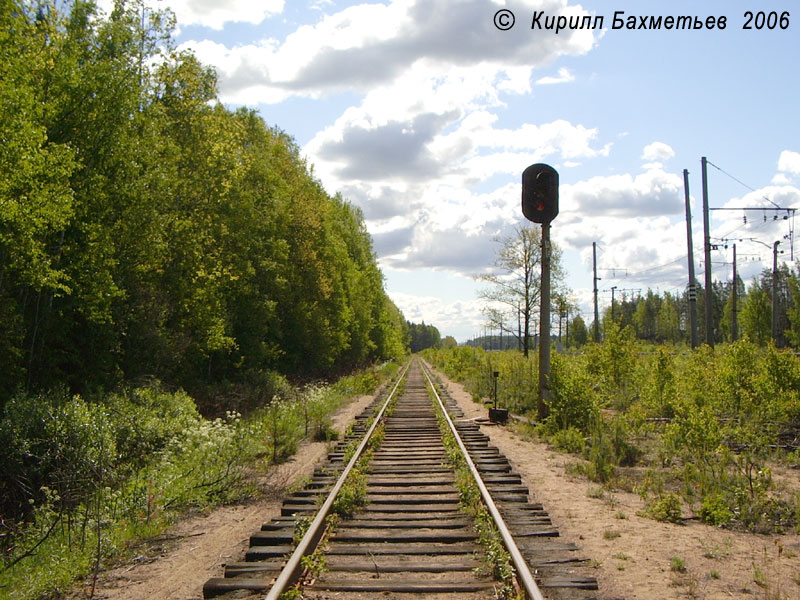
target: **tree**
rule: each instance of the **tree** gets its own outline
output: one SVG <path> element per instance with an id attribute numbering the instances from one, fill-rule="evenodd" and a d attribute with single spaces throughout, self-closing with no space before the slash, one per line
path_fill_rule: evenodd
<path id="1" fill-rule="evenodd" d="M 740 317 L 740 322 L 742 334 L 748 337 L 751 341 L 760 345 L 766 344 L 771 337 L 771 302 L 769 294 L 757 279 L 754 279 L 741 308 Z"/>
<path id="2" fill-rule="evenodd" d="M 419 324 L 409 322 L 408 326 L 410 333 L 410 348 L 411 352 L 418 352 L 428 348 L 437 348 L 441 346 L 441 338 L 439 330 L 435 326 L 427 325 L 423 322 Z"/>
<path id="3" fill-rule="evenodd" d="M 588 330 L 584 321 L 580 315 L 576 315 L 573 319 L 570 325 L 570 334 L 569 339 L 571 343 L 578 347 L 585 345 L 588 339 Z"/>
<path id="4" fill-rule="evenodd" d="M 656 319 L 656 339 L 660 342 L 667 342 L 676 343 L 681 339 L 680 320 L 676 304 L 673 298 L 669 293 L 665 293 L 663 300 Z"/>
<path id="5" fill-rule="evenodd" d="M 541 280 L 541 230 L 534 226 L 522 226 L 515 228 L 514 235 L 497 239 L 500 245 L 494 265 L 495 272 L 481 275 L 476 278 L 492 286 L 479 292 L 479 297 L 487 302 L 484 311 L 491 326 L 517 338 L 524 354 L 527 358 L 530 346 L 531 327 L 536 311 L 540 304 Z M 552 243 L 551 268 L 552 289 L 556 289 L 563 279 L 563 272 L 560 259 L 561 254 L 556 245 Z"/>

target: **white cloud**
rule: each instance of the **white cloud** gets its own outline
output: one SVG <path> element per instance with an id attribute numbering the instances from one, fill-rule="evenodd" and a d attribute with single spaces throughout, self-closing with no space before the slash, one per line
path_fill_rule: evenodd
<path id="1" fill-rule="evenodd" d="M 536 81 L 536 85 L 550 85 L 573 82 L 575 79 L 574 75 L 566 68 L 563 67 L 558 69 L 558 74 L 555 76 L 546 76 L 541 78 Z"/>
<path id="2" fill-rule="evenodd" d="M 784 173 L 779 173 L 772 177 L 771 183 L 774 185 L 787 185 L 791 183 L 791 179 Z"/>
<path id="3" fill-rule="evenodd" d="M 800 175 L 800 153 L 786 150 L 781 153 L 778 163 L 778 167 L 779 171 L 796 175 Z"/>
<path id="4" fill-rule="evenodd" d="M 258 24 L 264 21 L 267 17 L 282 13 L 284 6 L 284 0 L 260 0 L 254 3 L 250 0 L 171 0 L 171 8 L 175 13 L 179 25 L 199 25 L 220 31 L 227 22 L 240 22 Z"/>
<path id="5" fill-rule="evenodd" d="M 641 158 L 647 161 L 651 161 L 659 163 L 667 161 L 675 156 L 674 150 L 667 144 L 660 142 L 653 142 L 644 148 L 643 153 Z"/>
<path id="6" fill-rule="evenodd" d="M 565 209 L 581 219 L 600 217 L 612 217 L 616 219 L 667 216 L 682 214 L 684 210 L 683 181 L 678 175 L 664 171 L 660 168 L 652 168 L 638 175 L 624 174 L 601 177 L 594 177 L 586 181 L 561 186 L 560 196 Z"/>
<path id="7" fill-rule="evenodd" d="M 440 74 L 455 68 L 480 67 L 494 79 L 502 75 L 497 88 L 508 93 L 529 92 L 531 68 L 549 63 L 559 56 L 586 54 L 596 42 L 595 32 L 587 30 L 532 35 L 524 26 L 502 33 L 495 28 L 485 0 L 395 0 L 387 4 L 359 4 L 323 17 L 315 24 L 302 26 L 278 44 L 252 44 L 217 50 L 216 54 L 205 54 L 204 59 L 218 68 L 222 100 L 250 103 L 280 100 L 291 94 L 310 95 L 339 90 L 368 90 L 397 79 L 420 62 L 425 62 Z M 580 6 L 567 6 L 567 0 L 525 0 L 519 10 L 546 10 L 549 14 L 588 15 Z M 202 11 L 196 8 L 187 19 L 211 21 L 210 4 Z M 231 6 L 225 9 L 237 15 L 240 0 L 230 0 Z M 203 44 L 198 40 L 183 45 L 193 48 Z M 266 88 L 274 88 L 272 94 L 262 95 Z"/>
<path id="8" fill-rule="evenodd" d="M 421 296 L 395 291 L 388 289 L 387 293 L 403 313 L 404 317 L 411 322 L 418 323 L 423 322 L 435 325 L 443 337 L 447 335 L 453 335 L 460 343 L 471 338 L 482 329 L 485 319 L 482 314 L 483 303 L 479 300 L 446 302 L 439 298 L 430 296 Z"/>

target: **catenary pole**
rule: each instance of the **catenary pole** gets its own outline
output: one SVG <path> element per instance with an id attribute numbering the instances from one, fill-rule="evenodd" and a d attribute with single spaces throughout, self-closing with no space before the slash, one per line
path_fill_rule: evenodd
<path id="1" fill-rule="evenodd" d="M 705 271 L 705 316 L 706 342 L 712 349 L 714 346 L 713 315 L 713 298 L 712 283 L 709 210 L 707 172 L 707 157 L 701 157 L 703 205 Z"/>
<path id="2" fill-rule="evenodd" d="M 594 342 L 600 342 L 599 327 L 598 293 L 597 284 L 598 279 L 597 274 L 597 265 L 596 242 L 592 242 L 593 252 L 593 285 L 594 307 Z"/>
<path id="3" fill-rule="evenodd" d="M 778 275 L 777 264 L 778 246 L 781 241 L 775 241 L 773 245 L 773 260 L 772 283 L 772 339 L 777 348 L 779 346 L 778 341 Z"/>
<path id="4" fill-rule="evenodd" d="M 697 292 L 693 248 L 693 241 L 691 219 L 690 194 L 689 189 L 688 170 L 684 169 L 685 209 L 686 214 L 687 232 L 688 260 L 689 282 L 688 293 L 691 347 L 695 348 L 699 345 L 697 317 Z"/>
<path id="5" fill-rule="evenodd" d="M 738 301 L 737 282 L 737 252 L 736 245 L 734 242 L 733 247 L 733 280 L 731 314 L 731 341 L 736 341 L 738 337 L 738 309 L 737 305 Z"/>

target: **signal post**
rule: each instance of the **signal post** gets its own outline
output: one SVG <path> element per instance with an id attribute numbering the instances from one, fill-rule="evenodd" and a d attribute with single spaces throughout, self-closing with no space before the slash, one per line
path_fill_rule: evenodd
<path id="1" fill-rule="evenodd" d="M 551 302 L 550 281 L 551 259 L 550 223 L 558 215 L 558 195 L 559 177 L 557 171 L 547 164 L 537 163 L 526 168 L 522 175 L 522 213 L 529 220 L 542 225 L 541 236 L 542 248 L 540 303 L 539 382 L 539 390 L 537 406 L 538 419 L 543 421 L 548 415 L 550 360 L 550 312 Z"/>

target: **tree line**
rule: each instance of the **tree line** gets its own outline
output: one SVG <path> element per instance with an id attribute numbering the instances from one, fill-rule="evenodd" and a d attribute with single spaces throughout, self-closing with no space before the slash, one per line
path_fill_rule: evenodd
<path id="1" fill-rule="evenodd" d="M 117 2 L 109 17 L 99 15 L 94 1 L 79 0 L 63 6 L 14 0 L 0 4 L 0 323 L 0 408 L 13 394 L 63 387 L 74 393 L 90 394 L 119 384 L 155 378 L 191 390 L 216 381 L 249 382 L 272 370 L 303 379 L 331 375 L 405 352 L 404 317 L 384 292 L 383 280 L 360 210 L 338 195 L 327 194 L 291 138 L 249 109 L 230 110 L 219 103 L 215 72 L 190 53 L 176 50 L 172 37 L 174 21 L 169 12 L 151 11 L 141 1 Z"/>
<path id="2" fill-rule="evenodd" d="M 737 276 L 735 292 L 736 296 L 734 308 L 734 282 L 716 282 L 712 283 L 710 312 L 713 329 L 713 338 L 716 343 L 729 342 L 746 337 L 756 344 L 765 345 L 772 339 L 773 296 L 776 304 L 776 346 L 800 347 L 800 270 L 792 270 L 785 264 L 779 267 L 775 278 L 771 269 L 765 269 L 747 285 Z M 612 307 L 606 307 L 601 318 L 601 331 L 611 321 L 622 327 L 630 326 L 638 338 L 659 343 L 690 343 L 689 291 L 678 294 L 665 293 L 661 294 L 649 289 L 646 294 L 617 300 Z M 701 342 L 706 341 L 706 298 L 702 286 L 697 287 L 698 336 Z M 593 323 L 588 330 L 588 340 L 593 336 Z"/>

